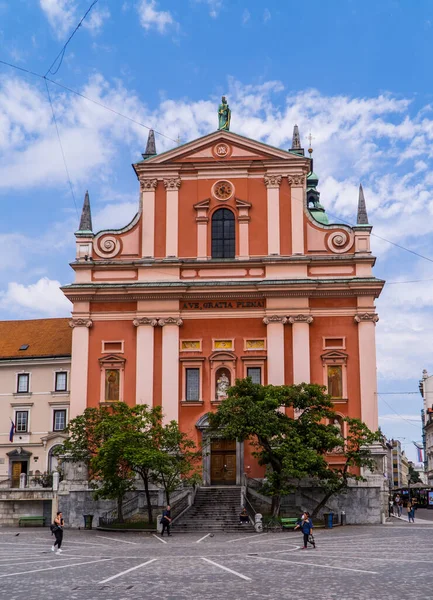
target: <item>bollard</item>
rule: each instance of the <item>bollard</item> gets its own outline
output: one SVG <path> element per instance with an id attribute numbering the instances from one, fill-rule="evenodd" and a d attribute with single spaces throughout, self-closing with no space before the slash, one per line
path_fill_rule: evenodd
<path id="1" fill-rule="evenodd" d="M 346 515 L 345 511 L 341 511 L 340 520 L 340 524 L 343 525 L 341 526 L 346 525 Z"/>

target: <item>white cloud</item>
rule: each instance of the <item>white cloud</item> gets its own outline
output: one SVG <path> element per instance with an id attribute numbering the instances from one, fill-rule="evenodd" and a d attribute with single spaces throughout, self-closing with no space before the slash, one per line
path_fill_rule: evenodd
<path id="1" fill-rule="evenodd" d="M 97 232 L 103 229 L 122 228 L 130 222 L 137 212 L 138 208 L 138 201 L 132 201 L 130 202 L 118 202 L 107 205 L 94 214 L 93 221 L 94 231 Z"/>
<path id="2" fill-rule="evenodd" d="M 71 304 L 60 290 L 60 282 L 45 277 L 40 279 L 36 283 L 25 286 L 19 283 L 13 282 L 9 283 L 7 290 L 3 293 L 0 301 L 0 305 L 5 309 L 9 310 L 22 318 L 24 310 L 26 316 L 47 316 L 51 317 L 60 316 L 69 316 L 71 309 Z"/>
<path id="3" fill-rule="evenodd" d="M 244 12 L 243 10 L 242 20 L 242 24 L 245 25 L 249 22 L 251 18 L 251 14 L 247 8 L 245 8 Z"/>
<path id="4" fill-rule="evenodd" d="M 89 30 L 93 33 L 98 33 L 101 31 L 105 21 L 109 19 L 111 15 L 107 7 L 97 7 L 93 8 L 83 23 L 84 27 Z"/>
<path id="5" fill-rule="evenodd" d="M 53 31 L 58 39 L 62 39 L 69 32 L 70 32 L 77 19 L 76 8 L 76 0 L 39 0 L 41 8 L 45 14 Z"/>
<path id="6" fill-rule="evenodd" d="M 263 21 L 264 23 L 268 22 L 271 18 L 271 14 L 268 8 L 265 8 L 263 15 Z"/>
<path id="7" fill-rule="evenodd" d="M 157 4 L 156 0 L 140 0 L 137 7 L 141 25 L 146 31 L 148 31 L 153 28 L 163 35 L 170 27 L 177 27 L 178 25 L 169 11 L 157 10 Z"/>
<path id="8" fill-rule="evenodd" d="M 208 5 L 209 9 L 209 13 L 212 18 L 217 18 L 221 9 L 223 5 L 223 0 L 194 0 L 198 3 L 204 3 Z"/>

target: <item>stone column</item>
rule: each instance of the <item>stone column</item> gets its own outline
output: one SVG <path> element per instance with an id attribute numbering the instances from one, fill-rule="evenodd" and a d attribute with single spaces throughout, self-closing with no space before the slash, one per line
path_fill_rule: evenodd
<path id="1" fill-rule="evenodd" d="M 208 212 L 210 203 L 209 199 L 198 203 L 194 205 L 196 211 L 197 235 L 197 260 L 205 260 L 207 257 L 207 232 L 209 219 L 208 216 Z"/>
<path id="2" fill-rule="evenodd" d="M 309 315 L 301 314 L 290 316 L 288 320 L 292 325 L 292 337 L 293 359 L 293 384 L 310 383 L 310 337 L 309 326 L 313 321 L 313 317 Z"/>
<path id="3" fill-rule="evenodd" d="M 238 209 L 239 237 L 239 259 L 249 259 L 249 224 L 250 220 L 249 213 L 249 209 L 251 208 L 251 204 L 247 202 L 236 199 L 236 205 Z"/>
<path id="4" fill-rule="evenodd" d="M 263 322 L 267 327 L 267 358 L 268 384 L 277 385 L 284 385 L 285 381 L 285 375 L 284 360 L 285 356 L 284 349 L 284 326 L 287 322 L 287 318 L 283 316 L 275 315 L 264 317 Z"/>
<path id="5" fill-rule="evenodd" d="M 88 365 L 89 355 L 89 330 L 92 325 L 92 320 L 85 318 L 72 318 L 69 323 L 73 329 L 72 336 L 72 354 L 71 367 L 70 390 L 70 403 L 69 420 L 83 413 L 87 406 Z"/>
<path id="6" fill-rule="evenodd" d="M 265 175 L 264 180 L 267 190 L 267 222 L 268 244 L 268 255 L 280 255 L 280 218 L 279 195 L 279 189 L 282 178 L 280 175 Z"/>
<path id="7" fill-rule="evenodd" d="M 154 257 L 155 220 L 155 192 L 157 185 L 157 179 L 142 179 L 140 182 L 142 198 L 141 197 L 142 207 L 142 215 L 141 219 L 142 225 L 142 248 L 141 257 Z"/>
<path id="8" fill-rule="evenodd" d="M 154 365 L 154 327 L 158 325 L 158 320 L 154 318 L 141 317 L 134 319 L 133 324 L 137 328 L 136 347 L 136 404 L 146 404 L 152 407 L 153 403 L 153 387 Z"/>
<path id="9" fill-rule="evenodd" d="M 358 326 L 359 363 L 360 367 L 360 384 L 361 406 L 361 419 L 372 431 L 376 431 L 378 427 L 377 375 L 376 366 L 375 324 L 380 319 L 376 313 L 357 313 L 354 318 Z"/>
<path id="10" fill-rule="evenodd" d="M 163 327 L 162 342 L 162 407 L 164 415 L 164 423 L 173 420 L 179 421 L 179 328 L 183 323 L 182 319 L 175 317 L 166 317 L 158 321 L 159 325 Z"/>
<path id="11" fill-rule="evenodd" d="M 178 229 L 179 225 L 178 220 L 178 192 L 182 179 L 175 177 L 164 179 L 164 185 L 166 189 L 166 257 L 178 257 Z"/>
<path id="12" fill-rule="evenodd" d="M 292 248 L 292 254 L 304 254 L 304 216 L 305 190 L 304 188 L 305 178 L 302 174 L 288 175 L 288 182 L 291 188 L 291 226 Z"/>

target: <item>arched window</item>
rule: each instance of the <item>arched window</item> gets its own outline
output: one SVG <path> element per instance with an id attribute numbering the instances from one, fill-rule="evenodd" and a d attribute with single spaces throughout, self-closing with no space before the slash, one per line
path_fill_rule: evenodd
<path id="1" fill-rule="evenodd" d="M 235 258 L 235 219 L 233 213 L 228 209 L 223 208 L 216 210 L 212 217 L 212 258 Z"/>

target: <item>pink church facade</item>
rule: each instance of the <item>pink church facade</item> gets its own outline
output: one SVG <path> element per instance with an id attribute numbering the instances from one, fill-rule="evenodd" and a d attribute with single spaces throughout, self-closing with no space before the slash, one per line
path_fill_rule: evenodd
<path id="1" fill-rule="evenodd" d="M 318 179 L 295 137 L 291 150 L 281 150 L 227 131 L 217 131 L 157 156 L 152 133 L 143 160 L 134 165 L 140 188 L 139 210 L 133 220 L 122 229 L 93 233 L 87 195 L 76 240 L 75 281 L 62 289 L 73 304 L 70 417 L 80 414 L 86 408 L 122 400 L 130 404 L 161 405 L 166 419 L 175 419 L 186 432 L 210 449 L 203 457 L 204 483 L 239 483 L 243 472 L 259 477 L 261 473 L 248 448 L 238 443 L 216 443 L 207 438 L 207 413 L 214 410 L 236 378 L 250 376 L 255 382 L 275 385 L 308 382 L 326 385 L 339 415 L 361 418 L 371 429 L 377 429 L 375 325 L 378 319 L 374 304 L 385 282 L 375 278 L 372 271 L 375 261 L 370 249 L 370 232 L 362 189 L 360 193 L 357 226 L 329 224 L 317 190 Z M 329 458 L 336 463 L 341 459 L 336 455 Z"/>

